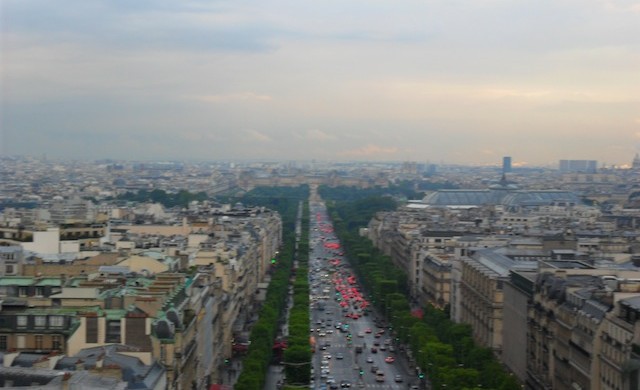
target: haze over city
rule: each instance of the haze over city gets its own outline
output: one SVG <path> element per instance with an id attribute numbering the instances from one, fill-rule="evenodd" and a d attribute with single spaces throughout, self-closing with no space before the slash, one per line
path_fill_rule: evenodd
<path id="1" fill-rule="evenodd" d="M 467 164 L 497 163 L 503 155 L 514 155 L 514 165 L 551 165 L 562 159 L 592 159 L 610 165 L 629 164 L 640 143 L 640 0 L 501 1 L 232 1 L 83 1 L 4 0 L 0 6 L 2 30 L 0 155 L 44 155 L 61 158 L 213 159 L 411 160 Z"/>

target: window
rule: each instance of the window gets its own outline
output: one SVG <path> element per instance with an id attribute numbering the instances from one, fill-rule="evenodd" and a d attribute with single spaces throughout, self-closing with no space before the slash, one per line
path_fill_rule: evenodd
<path id="1" fill-rule="evenodd" d="M 24 335 L 17 335 L 16 338 L 16 343 L 17 349 L 21 350 L 26 348 L 26 336 Z"/>
<path id="2" fill-rule="evenodd" d="M 64 317 L 62 316 L 51 316 L 49 319 L 49 324 L 51 328 L 60 328 L 64 326 Z"/>
<path id="3" fill-rule="evenodd" d="M 0 351 L 6 351 L 8 348 L 8 343 L 7 341 L 8 339 L 6 335 L 1 335 L 0 338 Z"/>
<path id="4" fill-rule="evenodd" d="M 108 321 L 107 324 L 106 335 L 105 342 L 110 343 L 121 343 L 121 324 L 120 320 L 114 320 L 112 321 Z"/>
<path id="5" fill-rule="evenodd" d="M 28 324 L 28 317 L 23 315 L 19 315 L 21 316 L 17 316 L 17 320 L 16 324 L 18 328 L 26 328 Z"/>
<path id="6" fill-rule="evenodd" d="M 43 348 L 43 335 L 35 335 L 35 349 L 40 350 L 44 349 Z"/>
<path id="7" fill-rule="evenodd" d="M 14 265 L 9 265 L 8 263 L 5 267 L 5 274 L 14 274 L 15 272 L 15 270 Z"/>
<path id="8" fill-rule="evenodd" d="M 44 287 L 36 287 L 35 294 L 37 297 L 41 297 L 44 296 Z"/>
<path id="9" fill-rule="evenodd" d="M 62 348 L 62 337 L 58 335 L 54 335 L 51 337 L 52 343 L 52 349 L 55 350 L 61 350 Z"/>
<path id="10" fill-rule="evenodd" d="M 21 297 L 27 297 L 28 295 L 28 288 L 26 287 L 19 287 L 18 294 Z"/>
<path id="11" fill-rule="evenodd" d="M 86 332 L 85 336 L 86 338 L 86 343 L 97 343 L 98 341 L 98 318 L 94 317 L 86 317 Z"/>
<path id="12" fill-rule="evenodd" d="M 35 316 L 34 323 L 35 328 L 45 328 L 46 326 L 46 316 Z"/>

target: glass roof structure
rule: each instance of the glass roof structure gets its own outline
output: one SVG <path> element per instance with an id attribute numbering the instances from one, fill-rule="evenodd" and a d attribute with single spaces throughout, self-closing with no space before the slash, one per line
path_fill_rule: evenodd
<path id="1" fill-rule="evenodd" d="M 506 206 L 536 206 L 547 205 L 557 203 L 580 204 L 581 202 L 576 194 L 568 191 L 550 190 L 545 191 L 519 191 L 511 193 L 505 196 L 501 203 Z"/>
<path id="2" fill-rule="evenodd" d="M 478 206 L 494 204 L 499 204 L 502 199 L 508 192 L 503 191 L 481 190 L 441 190 L 428 195 L 423 199 L 423 203 L 433 206 Z"/>
<path id="3" fill-rule="evenodd" d="M 434 207 L 476 207 L 488 205 L 503 205 L 507 207 L 525 207 L 550 205 L 556 203 L 577 204 L 581 203 L 580 199 L 576 194 L 569 191 L 553 190 L 540 191 L 512 190 L 498 189 L 500 190 L 489 189 L 487 190 L 442 190 L 429 194 L 423 199 L 422 203 Z"/>

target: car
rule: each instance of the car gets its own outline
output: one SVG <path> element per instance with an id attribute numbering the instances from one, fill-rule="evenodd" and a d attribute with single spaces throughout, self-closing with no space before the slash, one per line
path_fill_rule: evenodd
<path id="1" fill-rule="evenodd" d="M 385 376 L 383 371 L 379 370 L 376 373 L 376 382 L 384 382 L 385 380 Z"/>
<path id="2" fill-rule="evenodd" d="M 399 375 L 395 375 L 394 380 L 396 383 L 400 383 L 403 382 L 403 378 L 402 376 L 398 374 Z"/>
<path id="3" fill-rule="evenodd" d="M 387 348 L 384 344 L 380 346 L 379 349 L 381 351 L 386 351 L 387 349 Z"/>
<path id="4" fill-rule="evenodd" d="M 356 335 L 360 338 L 361 338 L 365 336 L 364 332 L 360 332 Z"/>
<path id="5" fill-rule="evenodd" d="M 341 353 L 337 353 L 335 357 L 336 359 L 340 360 L 344 359 L 344 355 Z"/>
<path id="6" fill-rule="evenodd" d="M 343 380 L 342 382 L 341 380 L 340 387 L 343 388 L 350 388 L 351 386 L 351 382 L 347 381 L 348 380 Z"/>
<path id="7" fill-rule="evenodd" d="M 389 356 L 385 358 L 385 362 L 388 363 L 393 363 L 395 360 L 395 358 L 391 356 Z"/>
<path id="8" fill-rule="evenodd" d="M 370 328 L 366 328 L 365 331 L 365 333 L 369 334 L 372 333 L 372 329 Z"/>
<path id="9" fill-rule="evenodd" d="M 323 359 L 331 359 L 332 357 L 333 356 L 329 353 L 324 353 L 323 355 Z"/>
<path id="10" fill-rule="evenodd" d="M 377 353 L 378 351 L 379 350 L 375 347 L 371 347 L 371 353 Z"/>
<path id="11" fill-rule="evenodd" d="M 321 365 L 324 366 L 328 366 L 329 364 L 329 360 L 325 359 L 324 358 L 321 362 Z"/>
<path id="12" fill-rule="evenodd" d="M 366 359 L 366 362 L 369 363 L 373 363 L 373 361 L 374 361 L 372 356 L 368 356 Z"/>
<path id="13" fill-rule="evenodd" d="M 372 365 L 370 370 L 372 373 L 376 373 L 379 369 L 379 367 L 375 365 Z"/>

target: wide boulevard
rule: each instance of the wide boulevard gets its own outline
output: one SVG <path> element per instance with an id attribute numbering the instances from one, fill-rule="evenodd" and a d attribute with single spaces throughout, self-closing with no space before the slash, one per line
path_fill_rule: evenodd
<path id="1" fill-rule="evenodd" d="M 418 380 L 414 372 L 410 371 L 407 358 L 395 341 L 383 320 L 368 303 L 365 293 L 357 281 L 345 257 L 322 202 L 312 202 L 310 206 L 311 216 L 311 243 L 310 266 L 311 336 L 315 346 L 312 365 L 312 387 L 316 389 L 362 388 L 383 389 L 418 389 Z"/>

